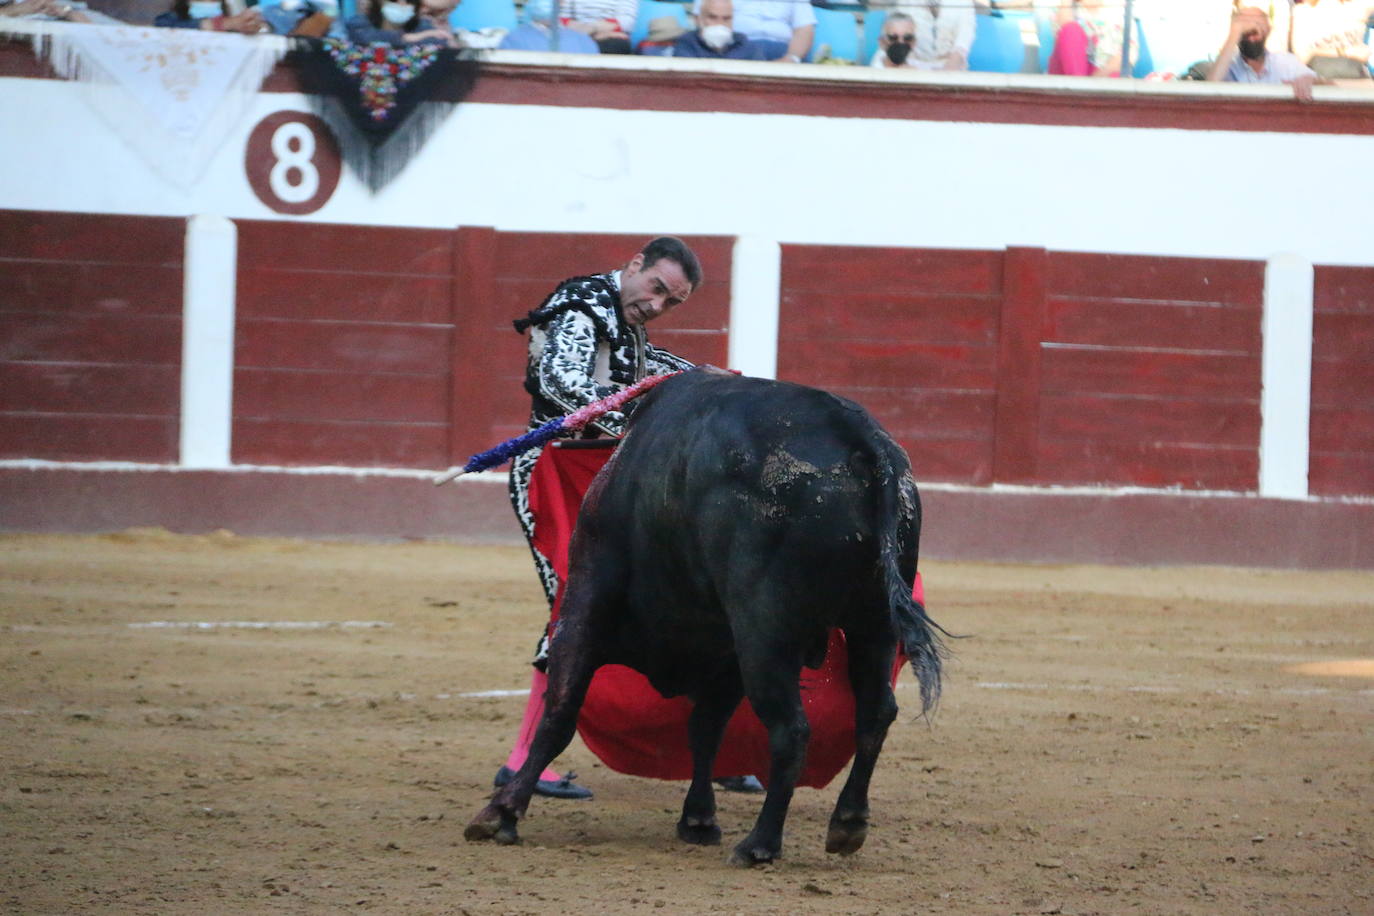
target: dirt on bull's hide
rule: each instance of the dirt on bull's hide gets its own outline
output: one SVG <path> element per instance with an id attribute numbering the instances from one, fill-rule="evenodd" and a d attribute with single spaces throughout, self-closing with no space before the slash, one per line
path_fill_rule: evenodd
<path id="1" fill-rule="evenodd" d="M 777 447 L 765 457 L 760 483 L 767 492 L 773 493 L 794 483 L 802 477 L 816 476 L 822 473 L 821 469 L 793 455 L 782 447 Z"/>
<path id="2" fill-rule="evenodd" d="M 576 741 L 560 762 L 598 793 L 588 804 L 535 799 L 518 848 L 464 843 L 462 827 L 481 805 L 518 722 L 542 601 L 524 548 L 469 548 L 433 543 L 350 545 L 140 531 L 100 537 L 0 537 L 0 911 L 18 913 L 585 913 L 1289 914 L 1374 913 L 1374 575 L 1197 569 L 1130 569 L 923 563 L 929 609 L 950 631 L 977 635 L 955 644 L 941 708 L 930 724 L 920 719 L 909 673 L 897 690 L 903 708 L 876 771 L 869 844 L 850 859 L 823 853 L 824 828 L 839 787 L 799 791 L 792 806 L 783 860 L 752 872 L 726 867 L 725 854 L 754 820 L 758 796 L 721 795 L 722 848 L 684 847 L 673 832 L 685 786 L 610 773 Z"/>

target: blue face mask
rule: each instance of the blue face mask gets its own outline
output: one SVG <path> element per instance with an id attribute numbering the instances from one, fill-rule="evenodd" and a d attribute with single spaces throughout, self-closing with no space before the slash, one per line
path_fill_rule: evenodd
<path id="1" fill-rule="evenodd" d="M 387 22 L 394 25 L 402 25 L 409 21 L 415 14 L 414 9 L 410 4 L 391 2 L 387 2 L 382 5 L 382 15 Z"/>
<path id="2" fill-rule="evenodd" d="M 524 7 L 526 20 L 533 21 L 548 22 L 554 17 L 554 5 L 553 0 L 527 0 Z"/>
<path id="3" fill-rule="evenodd" d="M 222 15 L 222 10 L 221 3 L 216 0 L 196 0 L 196 2 L 189 3 L 189 16 L 193 19 L 199 20 L 204 19 L 211 18 Z"/>

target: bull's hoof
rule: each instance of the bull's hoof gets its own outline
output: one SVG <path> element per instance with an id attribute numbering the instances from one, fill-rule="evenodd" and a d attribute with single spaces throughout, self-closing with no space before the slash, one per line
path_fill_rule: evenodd
<path id="1" fill-rule="evenodd" d="M 863 846 L 867 836 L 868 824 L 866 819 L 857 818 L 850 820 L 832 819 L 827 834 L 825 848 L 827 853 L 845 855 L 853 854 Z"/>
<path id="2" fill-rule="evenodd" d="M 735 847 L 728 861 L 730 865 L 738 867 L 753 867 L 772 863 L 781 853 L 780 849 L 776 850 L 770 849 L 761 844 L 753 843 L 747 839 Z"/>
<path id="3" fill-rule="evenodd" d="M 499 810 L 493 806 L 489 806 L 467 825 L 464 832 L 465 839 L 471 842 L 492 840 L 502 845 L 513 845 L 520 842 L 516 825 L 517 821 L 515 817 Z"/>
<path id="4" fill-rule="evenodd" d="M 677 824 L 677 836 L 683 841 L 690 844 L 706 846 L 715 846 L 721 843 L 722 833 L 716 822 L 714 817 L 707 818 L 683 816 Z"/>

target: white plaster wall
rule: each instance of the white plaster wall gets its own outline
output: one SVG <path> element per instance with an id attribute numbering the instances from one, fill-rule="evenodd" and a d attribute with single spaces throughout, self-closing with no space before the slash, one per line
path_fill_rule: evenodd
<path id="1" fill-rule="evenodd" d="M 1374 136 L 1089 128 L 715 113 L 679 113 L 470 104 L 460 106 L 398 180 L 374 198 L 346 171 L 332 200 L 307 221 L 449 227 L 463 224 L 522 230 L 743 235 L 782 242 L 994 248 L 1030 245 L 1066 250 L 1265 259 L 1282 251 L 1318 264 L 1374 264 L 1374 183 L 1365 180 L 1374 155 Z M 191 192 L 183 192 L 156 176 L 89 113 L 71 85 L 51 80 L 0 78 L 0 122 L 8 125 L 0 153 L 0 208 L 270 219 L 279 217 L 254 198 L 242 171 L 248 131 L 263 117 L 282 108 L 307 110 L 303 96 L 264 93 Z"/>

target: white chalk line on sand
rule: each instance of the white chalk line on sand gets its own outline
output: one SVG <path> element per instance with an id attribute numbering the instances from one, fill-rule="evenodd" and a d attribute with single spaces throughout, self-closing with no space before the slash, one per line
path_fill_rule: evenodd
<path id="1" fill-rule="evenodd" d="M 306 630 L 338 628 L 349 629 L 363 628 L 368 629 L 392 627 L 392 623 L 379 621 L 149 621 L 126 624 L 129 628 L 142 629 L 273 629 Z"/>
<path id="2" fill-rule="evenodd" d="M 974 685 L 980 689 L 1022 691 L 1059 691 L 1101 693 L 1113 692 L 1169 694 L 1200 693 L 1218 695 L 1249 696 L 1259 694 L 1275 694 L 1297 696 L 1317 696 L 1358 694 L 1374 696 L 1374 689 L 1342 690 L 1325 687 L 1279 687 L 1254 690 L 1243 688 L 1187 688 L 1179 686 L 1133 685 L 1118 687 L 1088 684 L 1061 684 L 1010 682 L 979 682 Z"/>
<path id="3" fill-rule="evenodd" d="M 10 632 L 54 632 L 96 629 L 108 630 L 122 628 L 156 630 L 205 630 L 228 629 L 273 630 L 369 629 L 391 628 L 393 623 L 381 621 L 170 621 L 164 620 L 101 625 L 69 624 L 48 625 L 34 624 L 19 624 L 5 625 L 1 629 Z"/>
<path id="4" fill-rule="evenodd" d="M 1252 695 L 1256 693 L 1273 693 L 1298 696 L 1324 696 L 1334 694 L 1349 694 L 1353 692 L 1324 687 L 1300 687 L 1276 688 L 1260 691 L 1254 691 L 1242 688 L 1199 688 L 1195 690 L 1175 686 L 1129 685 L 1122 687 L 1082 684 L 1066 684 L 995 682 L 978 682 L 973 685 L 980 689 L 1003 690 L 1091 692 L 1096 693 L 1118 692 L 1156 694 L 1207 693 L 1222 695 Z M 530 691 L 526 689 L 473 691 L 453 694 L 445 693 L 435 695 L 435 699 L 499 698 L 527 696 Z M 1352 691 L 1357 694 L 1374 696 L 1374 688 Z M 903 681 L 896 686 L 899 690 L 914 687 L 913 682 Z M 405 693 L 402 698 L 413 699 L 414 695 Z"/>
<path id="5" fill-rule="evenodd" d="M 1243 688 L 1191 688 L 1167 685 L 1137 685 L 1115 686 L 1091 684 L 1057 684 L 1030 682 L 976 682 L 973 686 L 980 689 L 993 690 L 1106 693 L 1113 692 L 1156 694 L 1208 693 L 1216 695 L 1250 696 L 1256 693 L 1270 693 L 1294 696 L 1326 696 L 1334 694 L 1374 696 L 1374 689 L 1342 690 L 1325 687 L 1276 687 L 1256 691 Z M 228 629 L 275 630 L 370 629 L 391 628 L 393 624 L 383 621 L 232 621 L 144 621 L 124 624 L 126 628 L 153 630 L 205 630 Z M 514 689 L 496 689 L 436 694 L 432 697 L 438 700 L 507 698 L 528 696 L 528 688 Z M 62 629 L 63 627 L 17 624 L 3 628 L 12 632 L 27 632 Z M 399 699 L 412 700 L 418 698 L 414 693 L 397 694 Z M 898 689 L 912 687 L 910 680 L 897 685 Z"/>

